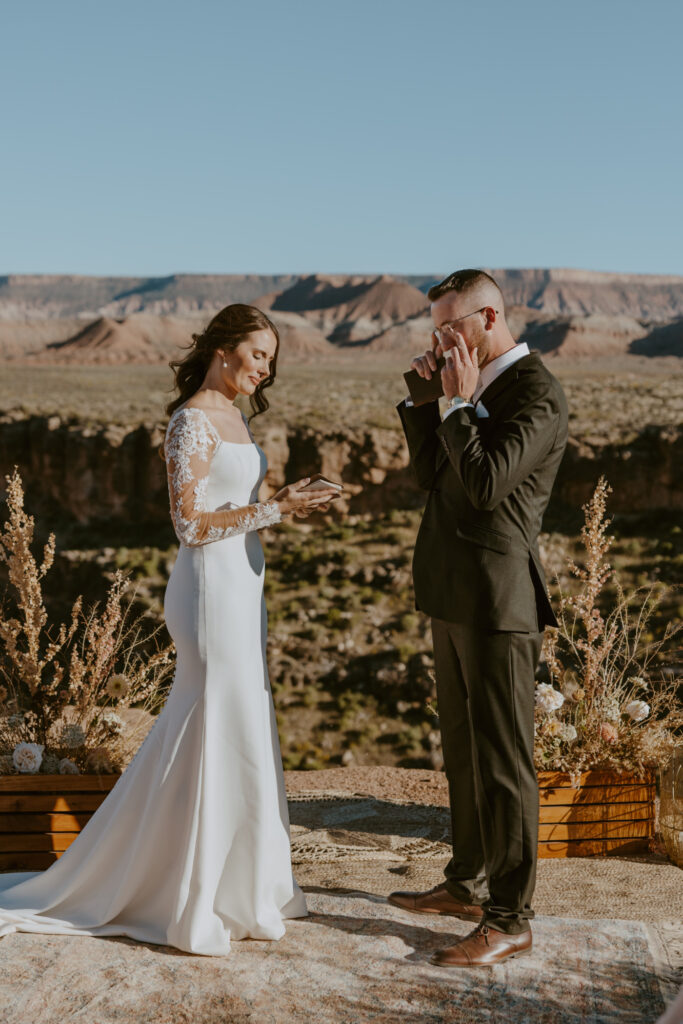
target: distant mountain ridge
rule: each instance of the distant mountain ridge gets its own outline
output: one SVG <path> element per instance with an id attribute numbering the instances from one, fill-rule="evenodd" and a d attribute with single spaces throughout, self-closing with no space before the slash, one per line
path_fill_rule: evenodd
<path id="1" fill-rule="evenodd" d="M 314 274 L 300 279 L 289 288 L 272 296 L 263 297 L 262 303 L 276 311 L 307 312 L 335 310 L 337 320 L 365 317 L 372 319 L 382 317 L 392 320 L 402 320 L 425 311 L 427 302 L 424 293 L 409 283 L 384 275 L 374 278 Z"/>
<path id="2" fill-rule="evenodd" d="M 118 319 L 134 314 L 205 316 L 231 302 L 257 303 L 260 298 L 274 310 L 309 313 L 346 305 L 362 307 L 365 294 L 374 288 L 376 296 L 369 304 L 375 312 L 380 291 L 387 321 L 405 319 L 406 300 L 417 308 L 410 315 L 419 315 L 419 290 L 423 295 L 439 275 L 354 275 L 292 274 L 270 275 L 246 274 L 175 274 L 163 277 L 95 277 L 71 275 L 0 275 L 0 321 L 77 317 L 91 320 L 101 316 Z M 494 269 L 490 271 L 499 281 L 508 305 L 524 307 L 552 316 L 622 315 L 652 323 L 663 323 L 683 316 L 683 276 L 621 274 L 573 269 L 530 269 Z M 357 318 L 368 319 L 368 311 L 357 308 Z M 340 301 L 332 302 L 335 290 Z M 336 317 L 337 322 L 348 318 L 343 315 Z"/>
<path id="3" fill-rule="evenodd" d="M 102 316 L 90 321 L 68 319 L 58 320 L 29 321 L 21 325 L 0 320 L 0 358 L 25 360 L 29 363 L 86 365 L 141 364 L 167 363 L 171 358 L 179 358 L 190 343 L 192 334 L 201 327 L 195 318 L 168 315 L 163 317 L 143 312 L 119 319 Z M 292 313 L 278 313 L 274 318 L 282 341 L 281 357 L 285 359 L 326 355 L 335 349 L 321 331 L 303 317 Z M 64 334 L 55 339 L 46 334 L 45 327 L 64 324 Z M 30 327 L 44 329 L 31 335 Z"/>
<path id="4" fill-rule="evenodd" d="M 165 277 L 95 277 L 71 275 L 12 275 L 0 276 L 0 320 L 11 320 L 78 317 L 86 319 L 104 316 L 119 319 L 135 313 L 147 313 L 157 315 L 192 315 L 210 313 L 231 302 L 252 302 L 263 294 L 288 289 L 300 278 L 296 275 L 197 275 L 175 274 Z"/>
<path id="5" fill-rule="evenodd" d="M 436 278 L 415 276 L 310 274 L 306 275 L 173 275 L 161 278 L 132 278 L 23 275 L 0 278 L 0 359 L 35 363 L 88 364 L 162 363 L 179 356 L 194 332 L 202 329 L 218 309 L 232 302 L 252 303 L 269 312 L 282 335 L 282 358 L 316 359 L 349 347 L 385 358 L 402 351 L 404 357 L 427 346 L 432 328 L 426 291 Z M 579 359 L 630 354 L 683 357 L 683 277 L 611 274 L 570 270 L 494 270 L 506 299 L 506 315 L 513 337 L 550 356 L 563 355 Z"/>

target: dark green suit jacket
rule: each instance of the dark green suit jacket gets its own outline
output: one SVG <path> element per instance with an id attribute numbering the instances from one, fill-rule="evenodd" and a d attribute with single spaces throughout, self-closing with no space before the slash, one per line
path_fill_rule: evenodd
<path id="1" fill-rule="evenodd" d="M 411 463 L 420 487 L 429 492 L 415 547 L 413 565 L 416 607 L 432 617 L 488 629 L 533 632 L 558 623 L 549 602 L 538 546 L 538 533 L 567 440 L 568 426 L 567 404 L 562 387 L 534 351 L 509 366 L 479 396 L 490 416 L 480 419 L 472 407 L 457 408 L 442 423 L 436 401 L 419 407 L 398 406 L 409 449 Z"/>

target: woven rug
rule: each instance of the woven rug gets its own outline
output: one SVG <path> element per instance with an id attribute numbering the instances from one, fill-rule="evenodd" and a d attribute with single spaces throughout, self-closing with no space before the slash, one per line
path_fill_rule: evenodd
<path id="1" fill-rule="evenodd" d="M 449 817 L 445 808 L 345 794 L 317 792 L 290 797 L 294 870 L 307 895 L 310 917 L 289 923 L 281 942 L 240 942 L 226 959 L 191 956 L 169 948 L 127 940 L 12 934 L 0 940 L 0 1003 L 2 1024 L 56 1024 L 79 1020 L 93 1024 L 299 1024 L 378 1024 L 504 1021 L 508 1024 L 654 1024 L 682 982 L 681 872 L 672 865 L 640 859 L 612 858 L 539 861 L 533 955 L 488 969 L 464 970 L 437 968 L 428 963 L 431 953 L 465 935 L 471 926 L 456 919 L 418 917 L 387 904 L 383 896 L 397 888 L 426 889 L 440 881 L 448 855 Z"/>
<path id="2" fill-rule="evenodd" d="M 397 889 L 424 891 L 443 881 L 443 869 L 450 857 L 450 817 L 447 807 L 331 791 L 300 791 L 289 796 L 293 863 L 300 884 L 325 891 L 356 890 L 382 897 Z M 648 946 L 661 992 L 667 1004 L 674 999 L 683 979 L 683 877 L 680 870 L 663 857 L 647 856 L 627 857 L 565 858 L 539 859 L 534 904 L 536 915 L 566 919 L 609 920 L 627 928 L 629 920 L 637 923 Z"/>
<path id="3" fill-rule="evenodd" d="M 280 942 L 240 942 L 226 958 L 193 957 L 167 948 L 118 939 L 13 934 L 0 940 L 0 1001 L 3 1024 L 64 1024 L 71 1021 L 137 1024 L 295 1024 L 346 1024 L 407 1022 L 469 1024 L 498 1021 L 514 1024 L 639 1024 L 656 1021 L 664 1006 L 645 926 L 636 922 L 539 918 L 534 923 L 534 949 L 531 956 L 486 969 L 460 970 L 434 967 L 427 961 L 435 949 L 451 944 L 470 930 L 468 923 L 446 918 L 424 920 L 387 904 L 382 898 L 359 893 L 336 894 L 308 892 L 309 918 L 288 922 L 286 935 Z"/>

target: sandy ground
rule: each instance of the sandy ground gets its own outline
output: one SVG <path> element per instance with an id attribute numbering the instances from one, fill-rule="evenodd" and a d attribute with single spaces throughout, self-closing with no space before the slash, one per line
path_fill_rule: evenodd
<path id="1" fill-rule="evenodd" d="M 295 795 L 305 792 L 337 792 L 349 794 L 373 796 L 380 799 L 405 801 L 433 806 L 448 806 L 448 791 L 445 773 L 426 770 L 397 768 L 388 766 L 358 767 L 349 766 L 315 771 L 285 771 L 285 777 L 288 794 Z"/>

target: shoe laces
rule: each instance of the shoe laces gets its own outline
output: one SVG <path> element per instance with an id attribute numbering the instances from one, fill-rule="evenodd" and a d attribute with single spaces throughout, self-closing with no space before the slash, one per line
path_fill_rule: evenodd
<path id="1" fill-rule="evenodd" d="M 489 933 L 489 927 L 482 922 L 475 929 L 472 936 L 478 938 L 482 936 L 487 946 L 490 945 L 488 937 Z"/>

